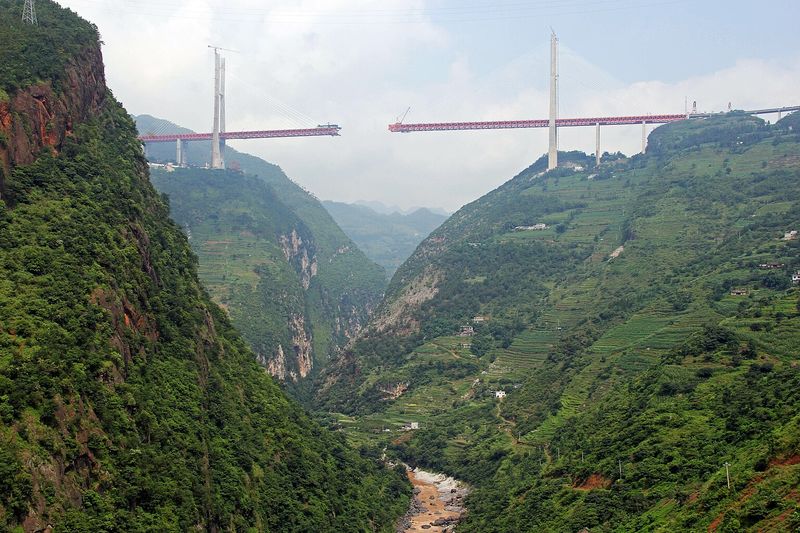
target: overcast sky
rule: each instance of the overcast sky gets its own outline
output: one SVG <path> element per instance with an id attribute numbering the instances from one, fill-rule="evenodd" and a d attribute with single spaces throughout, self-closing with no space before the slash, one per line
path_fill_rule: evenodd
<path id="1" fill-rule="evenodd" d="M 280 165 L 290 177 L 324 200 L 376 200 L 405 207 L 424 204 L 454 210 L 503 183 L 547 151 L 547 130 L 446 132 L 391 134 L 386 127 L 411 106 L 406 122 L 547 118 L 548 108 L 549 36 L 551 26 L 560 38 L 560 117 L 683 112 L 686 96 L 703 111 L 771 106 L 800 104 L 800 41 L 797 34 L 800 2 L 795 0 L 319 0 L 63 0 L 64 4 L 98 25 L 103 40 L 108 84 L 132 114 L 150 114 L 198 131 L 211 131 L 214 58 L 209 43 L 238 51 L 227 53 L 227 130 L 268 129 L 334 123 L 343 126 L 341 137 L 235 141 L 230 145 Z M 641 127 L 607 127 L 602 130 L 602 150 L 634 153 L 641 148 Z M 594 152 L 595 132 L 591 127 L 560 130 L 560 148 Z"/>

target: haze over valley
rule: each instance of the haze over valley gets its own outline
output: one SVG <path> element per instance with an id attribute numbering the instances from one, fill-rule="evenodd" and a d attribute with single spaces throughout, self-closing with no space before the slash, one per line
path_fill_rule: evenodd
<path id="1" fill-rule="evenodd" d="M 439 533 L 562 532 L 800 532 L 800 48 L 794 36 L 799 7 L 788 0 L 764 4 L 642 1 L 398 1 L 173 3 L 75 0 L 0 0 L 0 530 L 19 532 L 206 531 Z M 772 24 L 752 24 L 767 10 Z"/>

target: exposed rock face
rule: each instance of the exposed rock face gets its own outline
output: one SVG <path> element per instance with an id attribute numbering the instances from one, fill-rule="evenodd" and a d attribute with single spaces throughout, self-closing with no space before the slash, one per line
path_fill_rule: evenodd
<path id="1" fill-rule="evenodd" d="M 282 345 L 278 344 L 275 355 L 271 358 L 263 358 L 263 356 L 259 357 L 259 362 L 266 367 L 269 374 L 278 379 L 282 380 L 286 380 L 287 373 L 286 364 L 286 360 Z"/>
<path id="2" fill-rule="evenodd" d="M 311 336 L 306 332 L 305 325 L 305 318 L 301 315 L 293 315 L 290 319 L 289 325 L 293 335 L 293 348 L 297 367 L 300 378 L 305 378 L 310 372 L 313 366 L 312 345 Z M 297 375 L 292 376 L 293 381 L 297 381 Z"/>
<path id="3" fill-rule="evenodd" d="M 394 400 L 398 398 L 408 389 L 409 383 L 405 382 L 390 384 L 381 387 L 379 391 L 385 395 L 383 399 L 388 400 Z"/>
<path id="4" fill-rule="evenodd" d="M 60 151 L 64 141 L 73 131 L 73 127 L 99 111 L 106 98 L 107 91 L 100 47 L 96 45 L 88 47 L 68 64 L 59 94 L 54 91 L 50 80 L 39 83 L 13 93 L 8 101 L 0 102 L 0 199 L 4 193 L 4 178 L 15 165 L 32 163 L 42 149 L 49 148 L 56 152 Z"/>
<path id="5" fill-rule="evenodd" d="M 441 282 L 442 274 L 430 266 L 418 277 L 411 281 L 401 294 L 388 305 L 374 323 L 377 332 L 385 331 L 390 328 L 394 329 L 401 334 L 409 334 L 415 332 L 419 329 L 419 324 L 413 319 L 412 314 L 421 304 L 433 298 L 438 292 L 437 285 Z"/>
<path id="6" fill-rule="evenodd" d="M 288 360 L 282 345 L 278 344 L 275 354 L 271 357 L 265 357 L 261 354 L 258 358 L 259 362 L 266 367 L 267 371 L 274 377 L 282 381 L 290 381 L 295 382 L 309 375 L 313 367 L 313 359 L 312 336 L 306 331 L 305 318 L 301 315 L 292 315 L 289 319 L 288 327 L 292 336 L 291 355 L 294 357 Z"/>
<path id="7" fill-rule="evenodd" d="M 282 235 L 279 240 L 286 258 L 289 262 L 293 263 L 299 272 L 304 290 L 308 290 L 312 278 L 317 275 L 318 269 L 318 263 L 316 255 L 313 251 L 309 255 L 309 248 L 298 234 L 296 228 L 288 235 Z"/>

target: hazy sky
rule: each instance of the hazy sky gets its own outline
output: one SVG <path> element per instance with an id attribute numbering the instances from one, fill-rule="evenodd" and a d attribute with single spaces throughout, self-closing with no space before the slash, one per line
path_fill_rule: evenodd
<path id="1" fill-rule="evenodd" d="M 64 4 L 98 25 L 102 37 L 109 86 L 132 114 L 153 114 L 197 131 L 210 131 L 212 118 L 213 58 L 209 43 L 239 51 L 226 53 L 228 130 L 297 127 L 330 122 L 342 125 L 342 137 L 234 141 L 230 145 L 280 165 L 288 175 L 321 198 L 344 201 L 377 200 L 402 206 L 431 205 L 454 210 L 503 183 L 547 150 L 547 130 L 447 132 L 394 134 L 386 126 L 411 106 L 406 122 L 546 118 L 548 110 L 549 34 L 551 26 L 560 38 L 560 113 L 561 117 L 682 112 L 686 96 L 702 111 L 757 107 L 800 104 L 800 40 L 797 36 L 798 0 L 560 0 L 161 0 L 64 0 Z M 602 150 L 632 153 L 641 149 L 641 127 L 609 127 L 602 129 Z M 560 148 L 595 152 L 593 128 L 561 129 Z"/>

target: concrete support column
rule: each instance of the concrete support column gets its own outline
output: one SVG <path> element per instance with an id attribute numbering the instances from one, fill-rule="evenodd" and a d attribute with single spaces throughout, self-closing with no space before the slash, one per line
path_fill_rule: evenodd
<path id="1" fill-rule="evenodd" d="M 600 133 L 600 125 L 599 121 L 596 125 L 596 150 L 595 155 L 596 161 L 596 165 L 599 166 L 601 159 Z"/>
<path id="2" fill-rule="evenodd" d="M 642 147 L 641 152 L 643 155 L 646 151 L 647 132 L 646 129 L 646 121 L 642 121 Z"/>
<path id="3" fill-rule="evenodd" d="M 184 167 L 188 166 L 188 155 L 187 151 L 188 145 L 188 141 L 177 139 L 176 142 L 176 164 L 179 166 Z"/>

